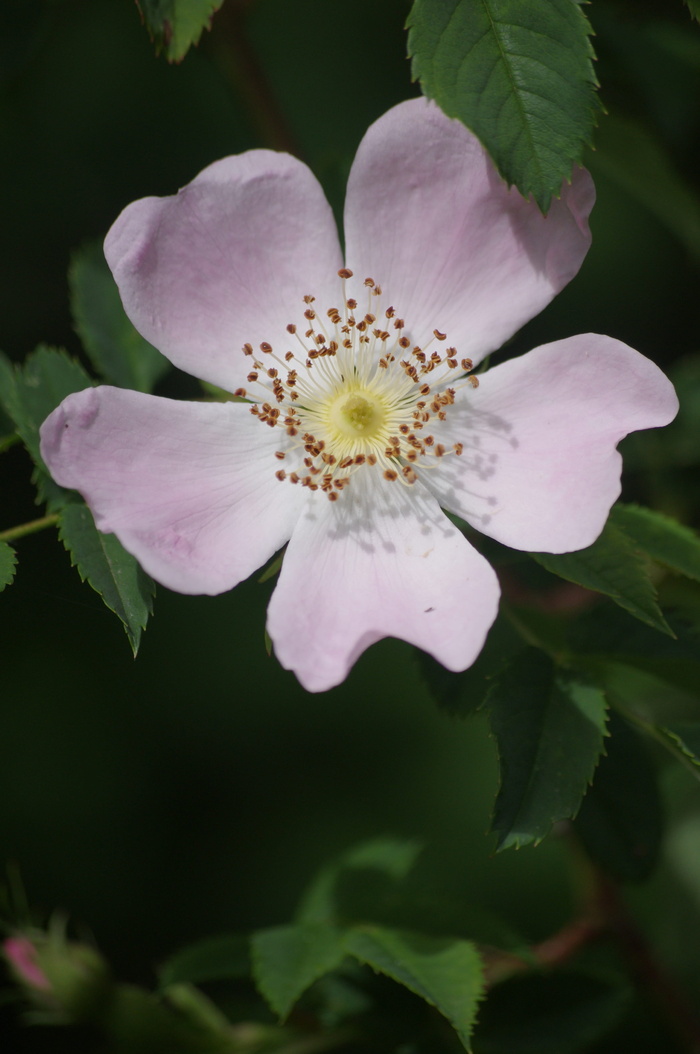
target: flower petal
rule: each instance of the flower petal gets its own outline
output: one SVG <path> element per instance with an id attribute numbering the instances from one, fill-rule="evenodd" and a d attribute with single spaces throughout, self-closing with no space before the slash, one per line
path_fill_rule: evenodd
<path id="1" fill-rule="evenodd" d="M 268 611 L 268 628 L 278 659 L 285 668 L 293 670 L 308 691 L 324 691 L 340 683 L 363 651 L 384 636 L 394 636 L 423 648 L 451 670 L 463 670 L 475 660 L 498 610 L 499 588 L 494 571 L 441 512 L 435 501 L 418 483 L 409 489 L 372 479 L 368 472 L 357 473 L 338 501 L 332 504 L 323 497 L 308 504 L 294 530 Z"/>
<path id="2" fill-rule="evenodd" d="M 673 386 L 654 363 L 621 342 L 605 336 L 586 334 L 548 344 L 493 368 L 481 376 L 478 389 L 462 388 L 439 437 L 446 446 L 456 441 L 464 442 L 464 454 L 445 458 L 437 470 L 424 474 L 441 504 L 493 538 L 517 549 L 555 553 L 573 551 L 591 545 L 603 528 L 610 508 L 619 495 L 622 460 L 615 446 L 629 432 L 668 424 L 677 414 L 678 402 Z"/>
<path id="3" fill-rule="evenodd" d="M 241 351 L 243 344 L 288 341 L 285 325 L 303 320 L 303 295 L 325 296 L 330 286 L 334 304 L 339 295 L 338 269 L 343 266 L 335 222 L 320 185 L 307 167 L 289 155 L 258 149 L 211 164 L 175 196 L 162 198 L 148 197 L 132 203 L 122 212 L 107 235 L 104 251 L 120 290 L 126 312 L 139 331 L 174 363 L 185 371 L 232 391 L 243 385 L 249 365 Z"/>
<path id="4" fill-rule="evenodd" d="M 228 590 L 259 567 L 287 540 L 300 511 L 301 495 L 275 478 L 275 430 L 263 427 L 243 404 L 178 402 L 105 386 L 70 395 L 42 424 L 42 456 L 58 484 L 80 491 L 93 512 L 99 530 L 114 534 L 156 580 L 178 592 L 215 594 Z"/>
<path id="5" fill-rule="evenodd" d="M 346 260 L 360 281 L 369 275 L 379 283 L 399 315 L 404 317 L 411 337 L 423 344 L 435 328 L 447 333 L 448 340 L 476 362 L 498 347 L 549 302 L 577 272 L 591 243 L 587 220 L 594 201 L 594 188 L 588 172 L 578 168 L 545 218 L 534 202 L 507 188 L 478 140 L 459 121 L 448 119 L 434 103 L 418 98 L 394 107 L 371 126 L 362 141 L 349 177 L 345 212 Z"/>

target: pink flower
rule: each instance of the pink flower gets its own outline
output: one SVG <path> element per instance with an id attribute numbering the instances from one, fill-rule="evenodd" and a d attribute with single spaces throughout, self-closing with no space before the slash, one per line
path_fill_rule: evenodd
<path id="1" fill-rule="evenodd" d="M 547 216 L 503 183 L 476 138 L 424 98 L 392 108 L 366 132 L 350 174 L 345 211 L 346 265 L 330 209 L 312 172 L 292 157 L 259 149 L 212 164 L 175 197 L 141 199 L 125 209 L 108 234 L 104 248 L 128 314 L 141 333 L 177 366 L 244 398 L 247 402 L 178 402 L 111 387 L 93 388 L 67 398 L 42 426 L 42 455 L 58 483 L 81 491 L 103 532 L 113 532 L 153 577 L 176 592 L 216 594 L 231 589 L 289 542 L 268 613 L 268 630 L 278 658 L 312 692 L 340 683 L 365 648 L 388 634 L 412 642 L 455 671 L 472 664 L 498 611 L 499 589 L 495 572 L 440 509 L 444 508 L 510 547 L 560 553 L 586 547 L 596 539 L 620 490 L 619 440 L 630 431 L 667 424 L 678 410 L 673 388 L 652 362 L 613 338 L 590 334 L 557 341 L 475 376 L 470 370 L 545 306 L 577 272 L 591 241 L 586 220 L 595 198 L 590 176 L 579 169 Z"/>
<path id="2" fill-rule="evenodd" d="M 52 992 L 52 984 L 39 964 L 37 956 L 37 949 L 30 939 L 21 935 L 15 935 L 5 939 L 2 945 L 2 951 L 6 960 L 11 966 L 16 977 L 31 989 L 41 992 Z"/>

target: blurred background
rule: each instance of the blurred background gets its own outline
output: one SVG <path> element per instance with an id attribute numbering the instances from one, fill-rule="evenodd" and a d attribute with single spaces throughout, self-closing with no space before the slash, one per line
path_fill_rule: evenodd
<path id="1" fill-rule="evenodd" d="M 188 940 L 287 921 L 305 884 L 324 860 L 358 840 L 380 834 L 416 837 L 427 845 L 419 869 L 431 894 L 495 911 L 528 940 L 541 939 L 567 920 L 575 885 L 568 850 L 555 836 L 538 847 L 496 856 L 488 825 L 497 786 L 496 752 L 480 716 L 462 722 L 435 708 L 409 645 L 385 640 L 363 656 L 344 685 L 324 695 L 309 695 L 266 654 L 262 628 L 272 584 L 249 581 L 222 598 L 191 598 L 160 591 L 136 661 L 118 622 L 71 568 L 52 531 L 21 541 L 16 584 L 2 595 L 2 697 L 0 703 L 0 866 L 18 871 L 30 904 L 39 912 L 65 911 L 78 932 L 92 935 L 120 977 L 151 985 L 154 966 Z M 172 194 L 212 160 L 259 145 L 291 150 L 313 167 L 338 213 L 354 151 L 369 122 L 418 89 L 411 81 L 403 27 L 410 5 L 404 0 L 226 0 L 197 47 L 177 67 L 156 56 L 133 0 L 0 0 L 0 348 L 17 362 L 41 341 L 82 355 L 72 326 L 66 274 L 71 253 L 88 240 L 101 239 L 121 209 L 138 196 Z M 683 383 L 683 413 L 664 441 L 663 471 L 653 468 L 657 439 L 629 447 L 628 497 L 654 502 L 697 526 L 700 396 L 698 265 L 700 261 L 700 31 L 680 1 L 598 0 L 590 5 L 605 115 L 588 162 L 598 187 L 592 249 L 577 280 L 510 345 L 509 354 L 581 331 L 607 332 L 647 354 Z M 687 933 L 699 933 L 700 853 L 697 840 L 700 799 L 691 775 L 663 770 L 669 827 L 665 860 L 653 880 L 629 894 L 657 943 L 680 976 L 697 977 L 698 961 Z M 1 530 L 36 517 L 28 457 L 16 446 L 0 459 Z M 18 1029 L 14 1007 L 0 1011 L 11 1051 L 74 1049 L 65 1037 Z M 191 395 L 194 381 L 171 374 L 158 387 L 162 394 Z M 654 1050 L 655 1034 L 641 1027 L 636 1050 Z"/>

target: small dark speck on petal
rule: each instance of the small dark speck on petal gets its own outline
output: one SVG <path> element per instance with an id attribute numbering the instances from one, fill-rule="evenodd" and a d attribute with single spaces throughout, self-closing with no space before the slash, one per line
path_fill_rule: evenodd
<path id="1" fill-rule="evenodd" d="M 430 608 L 425 609 L 424 613 L 429 613 L 434 611 L 435 609 L 432 607 L 428 607 Z"/>

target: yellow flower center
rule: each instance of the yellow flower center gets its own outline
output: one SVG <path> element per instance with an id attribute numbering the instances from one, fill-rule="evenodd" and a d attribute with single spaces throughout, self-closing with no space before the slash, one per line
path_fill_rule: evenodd
<path id="1" fill-rule="evenodd" d="M 365 390 L 362 395 L 358 392 L 338 397 L 328 408 L 328 418 L 331 428 L 337 431 L 338 439 L 371 439 L 376 438 L 383 426 L 386 418 L 385 409 L 377 398 Z"/>
<path id="2" fill-rule="evenodd" d="M 275 455 L 287 467 L 276 470 L 276 478 L 325 492 L 334 501 L 360 467 L 379 468 L 385 481 L 412 484 L 418 479 L 417 471 L 449 453 L 463 454 L 462 443 L 443 445 L 429 432 L 430 421 L 443 421 L 455 397 L 454 381 L 462 374 L 464 383 L 476 389 L 479 380 L 471 374 L 472 361 L 459 358 L 454 346 L 441 353 L 429 345 L 446 341 L 446 335 L 435 328 L 429 344 L 421 348 L 408 337 L 404 320 L 389 306 L 378 324 L 377 317 L 382 290 L 370 277 L 363 282 L 368 291 L 367 311 L 359 313 L 357 301 L 344 295 L 344 310 L 328 308 L 325 323 L 313 308 L 314 296 L 305 296 L 303 337 L 294 323 L 287 325 L 287 334 L 298 349 L 277 351 L 267 342 L 260 343 L 258 353 L 247 343 L 242 351 L 253 360 L 247 383 L 263 389 L 265 396 L 251 405 L 251 411 L 263 424 L 284 430 L 287 438 Z M 254 399 L 243 387 L 234 393 L 237 397 Z M 338 273 L 344 283 L 353 273 L 344 268 Z"/>

